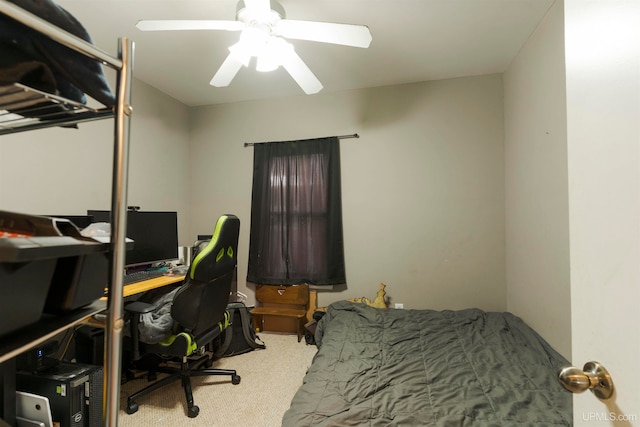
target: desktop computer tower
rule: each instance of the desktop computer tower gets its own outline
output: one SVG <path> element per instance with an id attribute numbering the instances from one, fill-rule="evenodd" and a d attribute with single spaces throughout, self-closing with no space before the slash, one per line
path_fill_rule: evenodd
<path id="1" fill-rule="evenodd" d="M 103 376 L 103 367 L 97 366 L 63 362 L 40 371 L 16 371 L 16 390 L 23 391 L 47 397 L 50 403 L 54 424 L 63 427 L 98 427 L 102 425 Z"/>
<path id="2" fill-rule="evenodd" d="M 104 328 L 96 328 L 89 326 L 84 326 L 77 329 L 75 336 L 75 359 L 78 363 L 104 366 L 104 343 L 105 339 L 104 334 Z"/>

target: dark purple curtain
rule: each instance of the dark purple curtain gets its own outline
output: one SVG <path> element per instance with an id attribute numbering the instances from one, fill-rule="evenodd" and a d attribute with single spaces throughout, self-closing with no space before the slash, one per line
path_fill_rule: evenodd
<path id="1" fill-rule="evenodd" d="M 247 280 L 253 283 L 287 285 L 306 283 L 316 285 L 345 284 L 345 274 L 342 223 L 339 141 L 337 137 L 318 139 L 287 142 L 264 143 L 254 145 L 254 162 L 249 257 Z"/>

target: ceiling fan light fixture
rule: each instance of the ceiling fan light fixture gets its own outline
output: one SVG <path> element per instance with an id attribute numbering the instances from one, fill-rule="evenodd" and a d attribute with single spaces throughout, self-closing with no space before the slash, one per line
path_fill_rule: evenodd
<path id="1" fill-rule="evenodd" d="M 258 57 L 256 65 L 256 70 L 260 72 L 271 72 L 276 70 L 280 67 L 280 63 L 273 59 L 268 57 L 262 56 L 263 57 Z"/>
<path id="2" fill-rule="evenodd" d="M 274 71 L 279 68 L 280 64 L 279 59 L 268 53 L 263 54 L 258 56 L 256 64 L 256 70 L 260 72 L 269 72 Z"/>
<path id="3" fill-rule="evenodd" d="M 248 27 L 242 30 L 239 41 L 228 49 L 244 63 L 246 58 L 246 66 L 248 66 L 248 62 L 251 57 L 257 57 L 264 51 L 267 44 L 269 36 L 259 29 L 250 27 Z"/>
<path id="4" fill-rule="evenodd" d="M 280 37 L 272 36 L 259 29 L 253 28 L 246 28 L 241 34 L 239 42 L 228 48 L 232 56 L 246 67 L 248 67 L 252 58 L 256 57 L 256 70 L 262 72 L 268 72 L 276 70 L 281 64 L 283 59 L 288 53 L 287 49 L 293 49 L 292 45 Z"/>
<path id="5" fill-rule="evenodd" d="M 256 69 L 257 71 L 266 72 L 273 71 L 279 68 L 283 61 L 294 48 L 290 43 L 279 37 L 271 36 L 264 49 L 257 57 Z"/>

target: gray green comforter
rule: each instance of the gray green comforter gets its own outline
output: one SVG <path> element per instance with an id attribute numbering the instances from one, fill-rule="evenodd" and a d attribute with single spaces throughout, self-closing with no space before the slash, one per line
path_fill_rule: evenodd
<path id="1" fill-rule="evenodd" d="M 341 300 L 331 305 L 316 329 L 316 339 L 319 349 L 312 364 L 283 419 L 283 427 L 324 426 L 572 426 L 572 396 L 557 381 L 557 370 L 570 364 L 519 318 L 509 313 L 490 313 L 475 309 L 450 311 L 378 309 Z"/>

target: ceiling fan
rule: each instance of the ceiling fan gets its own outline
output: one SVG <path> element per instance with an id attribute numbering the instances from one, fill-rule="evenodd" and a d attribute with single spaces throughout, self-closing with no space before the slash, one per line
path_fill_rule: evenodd
<path id="1" fill-rule="evenodd" d="M 257 71 L 270 71 L 282 66 L 307 94 L 317 93 L 323 88 L 322 84 L 296 52 L 291 44 L 284 39 L 306 40 L 364 48 L 368 47 L 372 39 L 368 26 L 285 19 L 285 9 L 274 0 L 240 0 L 237 9 L 236 20 L 140 20 L 135 26 L 143 31 L 192 30 L 221 30 L 241 32 L 239 42 L 229 47 L 229 54 L 210 82 L 214 87 L 227 87 L 243 65 L 248 66 L 252 57 L 257 58 L 256 67 Z"/>

